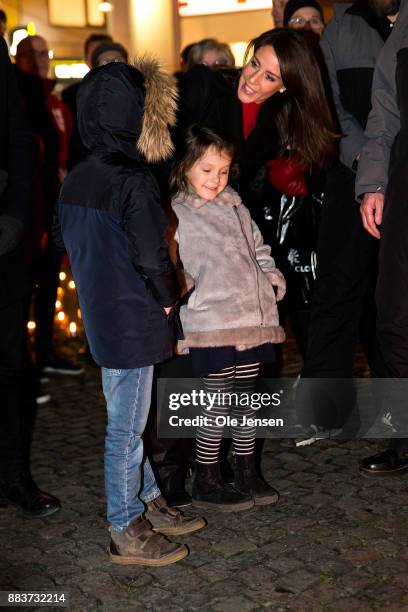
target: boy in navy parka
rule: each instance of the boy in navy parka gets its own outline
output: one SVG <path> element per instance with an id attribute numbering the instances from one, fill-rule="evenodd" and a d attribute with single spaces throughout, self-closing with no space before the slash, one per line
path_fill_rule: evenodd
<path id="1" fill-rule="evenodd" d="M 170 76 L 159 71 L 155 62 L 144 60 L 137 67 L 113 62 L 90 72 L 80 86 L 78 100 L 78 118 L 80 135 L 90 154 L 66 177 L 57 206 L 61 237 L 69 256 L 77 290 L 86 333 L 93 357 L 102 370 L 103 389 L 107 404 L 108 420 L 105 448 L 105 480 L 108 518 L 111 534 L 110 554 L 112 562 L 152 565 L 166 565 L 182 559 L 188 552 L 186 547 L 169 542 L 162 534 L 179 534 L 194 531 L 204 526 L 203 519 L 183 517 L 178 511 L 168 508 L 158 488 L 148 460 L 143 461 L 143 443 L 141 437 L 145 427 L 150 405 L 153 365 L 171 356 L 173 344 L 172 326 L 168 315 L 179 298 L 179 288 L 175 270 L 170 260 L 164 234 L 167 224 L 157 185 L 144 161 L 156 162 L 166 158 L 172 151 L 168 126 L 174 123 L 176 96 Z"/>

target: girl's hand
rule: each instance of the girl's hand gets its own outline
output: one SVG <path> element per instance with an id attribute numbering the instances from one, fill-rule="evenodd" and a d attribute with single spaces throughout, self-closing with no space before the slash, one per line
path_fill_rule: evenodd
<path id="1" fill-rule="evenodd" d="M 286 282 L 284 277 L 282 273 L 276 267 L 275 269 L 267 273 L 271 283 L 275 290 L 276 296 L 276 301 L 278 302 L 282 300 L 285 295 L 286 291 Z"/>

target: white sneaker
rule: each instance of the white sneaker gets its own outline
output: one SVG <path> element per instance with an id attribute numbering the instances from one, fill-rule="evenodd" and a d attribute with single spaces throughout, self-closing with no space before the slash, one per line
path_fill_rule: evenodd
<path id="1" fill-rule="evenodd" d="M 42 393 L 36 397 L 35 400 L 37 405 L 41 405 L 47 403 L 51 400 L 51 396 L 50 394 Z"/>
<path id="2" fill-rule="evenodd" d="M 325 430 L 313 424 L 309 428 L 310 437 L 302 438 L 295 441 L 295 447 L 301 447 L 311 445 L 320 440 L 333 438 L 337 436 L 341 433 L 342 429 L 341 428 L 335 429 L 331 429 Z"/>

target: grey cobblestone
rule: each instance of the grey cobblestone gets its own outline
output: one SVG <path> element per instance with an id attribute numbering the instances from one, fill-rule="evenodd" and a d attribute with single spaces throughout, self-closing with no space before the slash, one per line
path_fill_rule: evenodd
<path id="1" fill-rule="evenodd" d="M 275 612 L 372 612 L 378 610 L 400 612 L 408 610 L 408 531 L 406 527 L 408 511 L 408 479 L 400 478 L 380 482 L 362 478 L 357 471 L 361 458 L 382 448 L 381 441 L 321 441 L 313 446 L 296 449 L 290 440 L 268 440 L 265 444 L 262 464 L 265 478 L 281 492 L 281 498 L 277 506 L 230 515 L 207 513 L 208 527 L 191 537 L 179 538 L 190 547 L 190 556 L 178 564 L 160 569 L 111 565 L 106 551 L 110 537 L 106 529 L 103 472 L 103 444 L 105 428 L 105 411 L 98 371 L 88 368 L 82 378 L 67 381 L 63 377 L 52 379 L 49 385 L 52 401 L 39 409 L 34 435 L 32 469 L 38 484 L 61 498 L 64 510 L 51 517 L 35 521 L 24 518 L 14 509 L 0 509 L 0 580 L 2 589 L 61 589 L 69 591 L 73 612 L 175 611 L 236 612 L 267 610 Z"/>

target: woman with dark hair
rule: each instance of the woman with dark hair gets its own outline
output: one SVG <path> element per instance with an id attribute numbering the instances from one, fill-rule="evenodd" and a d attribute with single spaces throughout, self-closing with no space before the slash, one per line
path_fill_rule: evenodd
<path id="1" fill-rule="evenodd" d="M 313 192 L 321 193 L 320 185 L 314 186 L 316 177 L 335 153 L 337 139 L 314 47 L 303 33 L 288 29 L 275 29 L 263 33 L 250 43 L 245 58 L 245 64 L 241 71 L 211 71 L 204 66 L 196 66 L 184 76 L 180 85 L 180 108 L 179 125 L 182 130 L 195 122 L 221 133 L 234 143 L 237 153 L 239 168 L 238 182 L 234 185 L 260 228 L 266 242 L 271 245 L 280 265 L 288 277 L 288 297 L 283 308 L 288 309 L 300 351 L 304 354 L 307 338 L 307 323 L 313 279 L 311 256 L 316 235 L 315 211 L 300 199 Z M 302 217 L 301 229 L 290 223 L 296 213 L 298 221 Z"/>
<path id="2" fill-rule="evenodd" d="M 287 29 L 275 29 L 263 33 L 249 44 L 245 58 L 245 65 L 241 71 L 212 71 L 204 65 L 195 66 L 184 76 L 180 85 L 180 99 L 179 126 L 182 134 L 185 128 L 194 123 L 208 127 L 227 136 L 234 144 L 237 150 L 240 173 L 238 189 L 247 206 L 256 213 L 259 190 L 259 178 L 257 174 L 267 161 L 281 155 L 296 156 L 308 171 L 321 169 L 335 153 L 336 136 L 319 69 L 313 50 L 301 33 Z"/>

